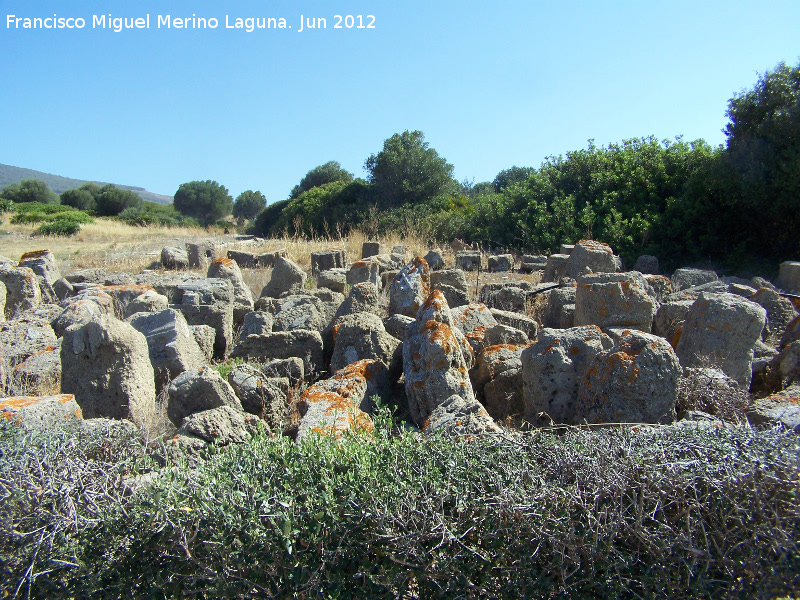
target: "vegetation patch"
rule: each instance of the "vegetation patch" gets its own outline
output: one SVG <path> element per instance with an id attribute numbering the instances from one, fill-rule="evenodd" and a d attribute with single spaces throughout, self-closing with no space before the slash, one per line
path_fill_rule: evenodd
<path id="1" fill-rule="evenodd" d="M 521 597 L 677 598 L 780 597 L 800 592 L 800 507 L 800 456 L 797 436 L 772 430 L 677 427 L 629 428 L 528 434 L 461 441 L 396 432 L 384 411 L 369 436 L 345 436 L 337 443 L 313 436 L 299 446 L 286 438 L 257 437 L 245 444 L 220 449 L 196 469 L 166 468 L 154 475 L 157 463 L 139 435 L 25 434 L 5 425 L 0 431 L 0 479 L 3 483 L 4 509 L 0 517 L 0 579 L 7 593 L 40 597 L 144 598 L 209 597 L 402 597 L 406 598 Z M 122 482 L 149 473 L 150 483 L 129 494 Z"/>

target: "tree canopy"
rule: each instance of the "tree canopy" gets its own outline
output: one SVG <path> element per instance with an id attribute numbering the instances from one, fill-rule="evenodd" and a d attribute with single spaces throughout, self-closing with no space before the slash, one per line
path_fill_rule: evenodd
<path id="1" fill-rule="evenodd" d="M 259 191 L 248 190 L 241 193 L 236 199 L 233 205 L 233 216 L 241 221 L 252 219 L 261 211 L 266 207 L 267 201 L 266 197 Z"/>
<path id="2" fill-rule="evenodd" d="M 338 161 L 329 161 L 312 169 L 303 177 L 298 185 L 293 188 L 289 199 L 294 199 L 298 197 L 303 193 L 315 187 L 338 181 L 350 182 L 353 181 L 354 175 L 342 168 Z"/>
<path id="3" fill-rule="evenodd" d="M 96 198 L 99 194 L 101 190 L 100 186 L 92 182 L 88 182 L 77 188 L 64 191 L 61 195 L 60 200 L 61 204 L 74 207 L 79 210 L 92 211 L 96 210 Z"/>
<path id="4" fill-rule="evenodd" d="M 383 206 L 393 207 L 409 203 L 413 204 L 425 202 L 441 195 L 458 193 L 460 186 L 453 178 L 454 167 L 443 158 L 425 141 L 424 134 L 420 131 L 406 131 L 401 134 L 396 134 L 384 141 L 383 149 L 377 154 L 372 155 L 365 161 L 365 169 L 369 172 L 368 179 L 372 186 L 374 195 Z"/>
<path id="5" fill-rule="evenodd" d="M 749 244 L 772 249 L 787 257 L 800 255 L 800 238 L 797 233 L 800 222 L 800 65 L 792 67 L 780 62 L 774 69 L 761 75 L 753 88 L 736 95 L 729 101 L 727 115 L 730 121 L 724 130 L 727 136 L 727 152 L 724 158 L 722 193 L 730 207 L 743 216 L 741 227 L 748 232 Z"/>
<path id="6" fill-rule="evenodd" d="M 183 215 L 195 218 L 203 225 L 210 225 L 225 216 L 231 214 L 233 206 L 233 201 L 227 189 L 215 181 L 208 180 L 204 181 L 194 181 L 181 184 L 175 194 L 173 202 L 175 208 Z"/>
<path id="7" fill-rule="evenodd" d="M 95 211 L 98 216 L 116 216 L 128 208 L 141 206 L 143 201 L 138 195 L 131 191 L 120 189 L 110 183 L 99 189 L 95 197 Z"/>
<path id="8" fill-rule="evenodd" d="M 27 179 L 18 183 L 14 183 L 7 186 L 0 193 L 1 198 L 17 203 L 38 202 L 44 204 L 59 204 L 59 199 L 58 195 L 51 191 L 44 181 L 37 179 Z"/>

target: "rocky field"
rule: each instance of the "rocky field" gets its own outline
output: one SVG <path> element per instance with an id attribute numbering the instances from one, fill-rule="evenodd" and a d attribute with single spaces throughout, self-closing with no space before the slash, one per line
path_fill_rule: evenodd
<path id="1" fill-rule="evenodd" d="M 800 592 L 798 541 L 800 394 L 800 262 L 781 263 L 779 279 L 720 277 L 715 271 L 687 268 L 661 274 L 657 257 L 644 256 L 628 267 L 604 244 L 585 239 L 549 257 L 482 252 L 455 241 L 447 248 L 354 236 L 337 242 L 199 236 L 196 231 L 126 237 L 120 229 L 116 239 L 73 241 L 62 247 L 31 246 L 0 260 L 0 332 L 4 455 L 11 457 L 0 478 L 11 511 L 3 521 L 2 567 L 8 593 L 94 595 L 107 583 L 87 584 L 85 577 L 114 577 L 147 555 L 156 595 L 297 596 L 323 589 L 329 598 L 362 595 L 499 597 L 509 593 L 508 581 L 527 593 L 637 597 L 745 594 L 767 597 Z M 113 527 L 146 529 L 151 520 L 155 533 L 123 548 Z M 296 480 L 300 463 L 312 470 L 279 493 L 262 469 Z M 260 552 L 269 552 L 275 569 L 241 569 Z M 348 532 L 368 559 L 338 553 Z M 226 567 L 210 548 L 216 544 L 242 556 Z M 220 473 L 239 464 L 244 472 L 239 483 Z M 87 538 L 103 534 L 105 547 L 88 551 Z M 1 249 L 32 242 L 19 231 Z M 91 560 L 118 566 L 101 575 Z M 261 527 L 261 537 L 238 539 L 248 529 Z M 146 595 L 146 580 L 125 579 Z M 235 511 L 257 511 L 239 523 Z M 85 498 L 97 503 L 101 526 Z M 659 564 L 664 578 L 650 577 Z"/>

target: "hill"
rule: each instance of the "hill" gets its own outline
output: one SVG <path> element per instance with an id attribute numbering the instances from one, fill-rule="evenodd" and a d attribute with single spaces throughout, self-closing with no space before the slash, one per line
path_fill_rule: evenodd
<path id="1" fill-rule="evenodd" d="M 77 188 L 87 182 L 87 180 L 80 180 L 9 165 L 0 164 L 0 189 L 10 184 L 33 178 L 45 181 L 51 190 L 59 194 L 69 189 Z M 143 199 L 152 202 L 163 205 L 171 204 L 173 200 L 172 196 L 156 194 L 141 187 L 115 184 L 119 188 L 133 191 Z M 101 186 L 109 183 L 96 181 Z"/>

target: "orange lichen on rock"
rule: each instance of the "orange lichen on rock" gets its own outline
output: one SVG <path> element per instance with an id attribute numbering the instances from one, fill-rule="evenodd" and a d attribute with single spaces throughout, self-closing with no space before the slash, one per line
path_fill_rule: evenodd
<path id="1" fill-rule="evenodd" d="M 212 264 L 210 265 L 219 265 L 227 267 L 231 267 L 235 264 L 236 264 L 233 260 L 228 258 L 223 257 L 221 258 L 216 259 L 210 263 Z"/>
<path id="2" fill-rule="evenodd" d="M 44 249 L 40 250 L 37 250 L 24 253 L 21 257 L 19 262 L 21 263 L 27 260 L 39 258 L 52 254 L 49 249 Z"/>
<path id="3" fill-rule="evenodd" d="M 452 353 L 459 346 L 452 330 L 447 324 L 438 322 L 433 320 L 428 320 L 424 326 L 422 332 L 428 335 L 430 342 L 441 346 L 446 353 Z"/>

